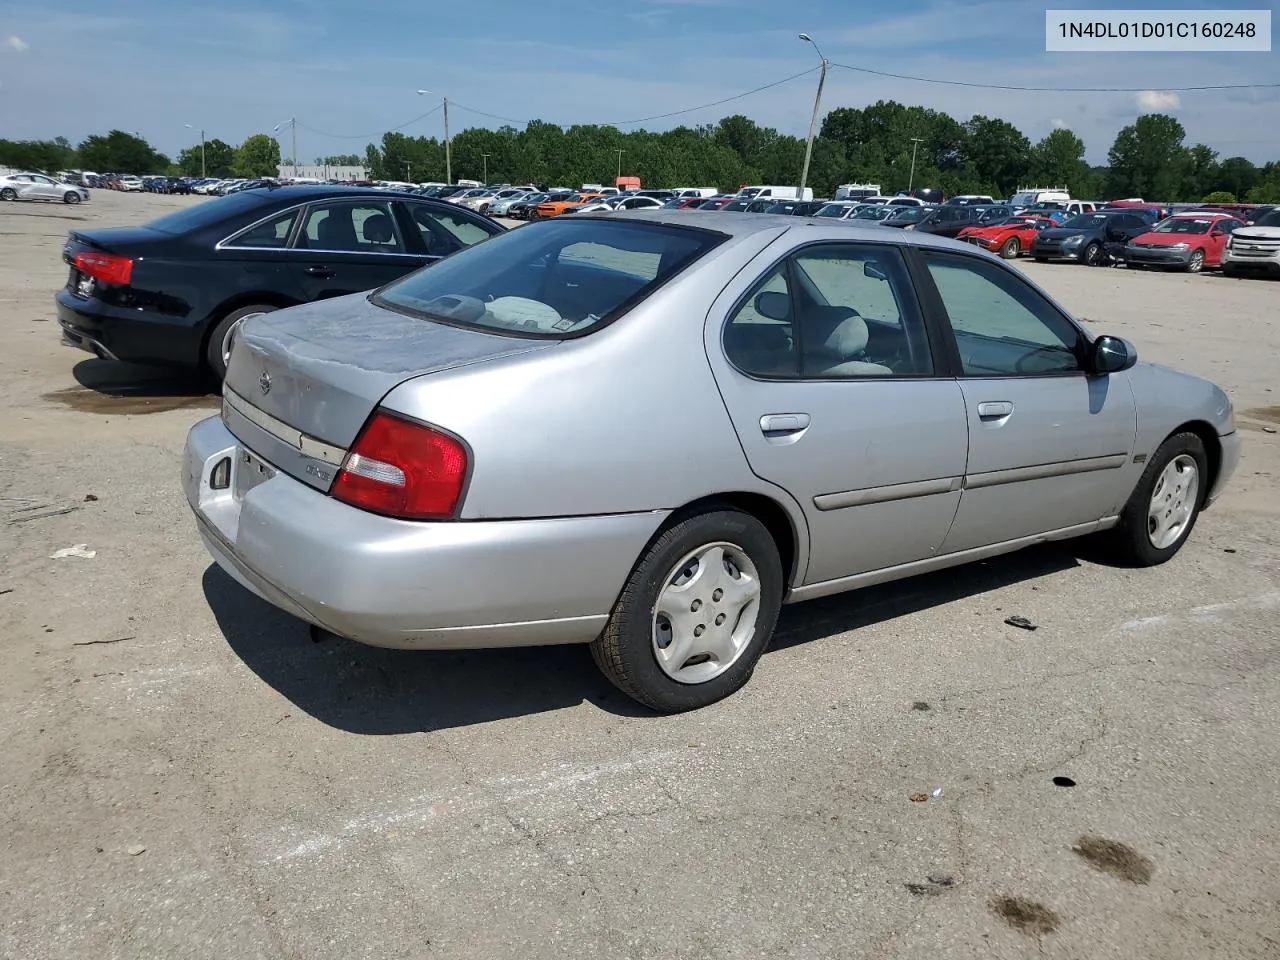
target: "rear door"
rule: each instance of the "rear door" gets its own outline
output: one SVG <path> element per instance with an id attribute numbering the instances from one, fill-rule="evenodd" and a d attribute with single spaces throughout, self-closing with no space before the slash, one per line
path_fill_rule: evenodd
<path id="1" fill-rule="evenodd" d="M 410 272 L 425 262 L 424 255 L 410 252 L 402 229 L 394 214 L 390 200 L 361 197 L 322 201 L 310 205 L 305 209 L 300 227 L 295 233 L 291 253 L 291 269 L 307 300 L 317 300 L 375 289 Z"/>
<path id="2" fill-rule="evenodd" d="M 967 450 L 964 402 L 958 384 L 939 369 L 899 246 L 839 241 L 808 244 L 778 263 L 776 252 L 765 251 L 717 300 L 706 328 L 706 348 L 727 409 L 753 473 L 789 492 L 804 512 L 810 532 L 810 554 L 803 582 L 810 585 L 926 558 L 938 551 L 955 515 Z"/>
<path id="3" fill-rule="evenodd" d="M 433 262 L 503 231 L 501 227 L 477 215 L 470 215 L 462 208 L 442 209 L 436 204 L 403 200 L 395 202 L 407 241 L 408 250 L 420 257 L 420 263 Z"/>
<path id="4" fill-rule="evenodd" d="M 943 550 L 949 553 L 1067 528 L 1116 515 L 1125 496 L 1123 469 L 1133 452 L 1136 432 L 1136 412 L 1127 372 L 1094 378 L 1083 367 L 1089 338 L 1016 271 L 984 257 L 927 249 L 920 251 L 926 271 L 954 337 L 968 426 L 969 448 L 963 497 Z"/>

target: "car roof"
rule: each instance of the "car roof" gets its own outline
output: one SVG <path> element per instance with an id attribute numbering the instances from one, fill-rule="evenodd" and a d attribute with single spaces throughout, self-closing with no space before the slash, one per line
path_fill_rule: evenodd
<path id="1" fill-rule="evenodd" d="M 696 228 L 738 238 L 785 229 L 812 229 L 815 233 L 814 239 L 848 239 L 852 241 L 875 241 L 914 246 L 972 250 L 972 245 L 925 233 L 907 233 L 879 226 L 878 222 L 763 213 L 718 212 L 713 219 L 695 209 L 667 209 L 660 208 L 593 214 L 588 217 L 611 220 L 637 220 L 666 225 Z"/>

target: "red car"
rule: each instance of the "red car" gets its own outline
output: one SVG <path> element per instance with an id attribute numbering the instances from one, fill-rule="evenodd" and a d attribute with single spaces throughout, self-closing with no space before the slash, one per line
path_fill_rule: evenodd
<path id="1" fill-rule="evenodd" d="M 1148 232 L 1135 237 L 1127 243 L 1124 253 L 1126 265 L 1131 268 L 1144 268 L 1150 266 L 1178 269 L 1196 273 L 1207 267 L 1221 267 L 1227 241 L 1232 231 L 1244 225 L 1242 220 L 1231 215 L 1200 212 L 1174 215 L 1159 222 Z"/>
<path id="2" fill-rule="evenodd" d="M 1013 259 L 1029 248 L 1039 230 L 1058 226 L 1051 218 L 1028 216 L 1014 216 L 995 224 L 967 227 L 961 230 L 956 238 L 998 253 L 1002 258 Z"/>

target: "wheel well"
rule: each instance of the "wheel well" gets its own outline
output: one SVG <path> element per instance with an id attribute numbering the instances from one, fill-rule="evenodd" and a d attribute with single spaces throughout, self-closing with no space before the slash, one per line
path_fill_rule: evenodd
<path id="1" fill-rule="evenodd" d="M 205 321 L 201 342 L 201 360 L 206 356 L 211 336 L 219 321 L 230 313 L 243 307 L 255 304 L 269 305 L 281 309 L 291 306 L 297 305 L 298 301 L 283 295 L 269 292 L 238 294 L 221 304 L 209 314 Z"/>
<path id="2" fill-rule="evenodd" d="M 1222 466 L 1222 447 L 1220 439 L 1215 429 L 1205 421 L 1190 421 L 1181 425 L 1172 432 L 1170 436 L 1190 431 L 1200 438 L 1206 451 L 1208 471 L 1208 477 L 1201 496 L 1206 497 L 1217 481 Z"/>
<path id="3" fill-rule="evenodd" d="M 749 514 L 761 522 L 771 535 L 778 549 L 782 568 L 787 574 L 787 583 L 793 582 L 797 571 L 797 536 L 790 515 L 777 501 L 765 495 L 745 492 L 728 492 L 705 497 L 687 504 L 675 511 L 664 528 L 692 515 L 727 506 Z"/>

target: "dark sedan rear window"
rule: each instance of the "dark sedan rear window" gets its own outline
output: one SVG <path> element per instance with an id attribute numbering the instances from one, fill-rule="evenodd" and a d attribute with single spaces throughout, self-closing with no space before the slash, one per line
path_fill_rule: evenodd
<path id="1" fill-rule="evenodd" d="M 178 235 L 205 228 L 221 222 L 226 219 L 261 207 L 271 194 L 265 189 L 253 189 L 239 192 L 223 197 L 212 198 L 190 207 L 183 208 L 145 224 L 148 228 L 173 235 Z"/>
<path id="2" fill-rule="evenodd" d="M 535 337 L 562 338 L 586 333 L 611 321 L 726 238 L 723 234 L 644 221 L 624 221 L 571 217 L 513 230 L 458 253 L 382 288 L 373 295 L 376 304 L 456 325 Z"/>

